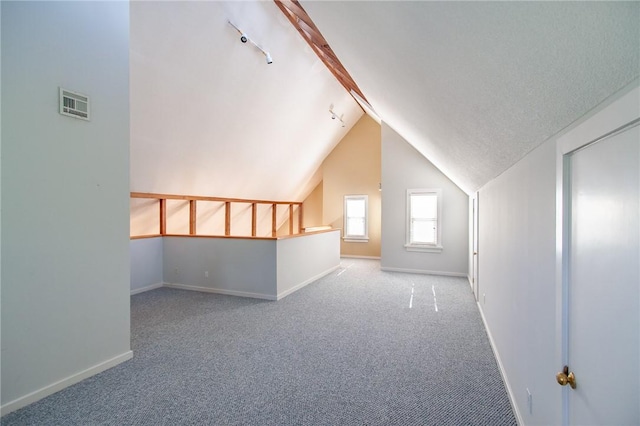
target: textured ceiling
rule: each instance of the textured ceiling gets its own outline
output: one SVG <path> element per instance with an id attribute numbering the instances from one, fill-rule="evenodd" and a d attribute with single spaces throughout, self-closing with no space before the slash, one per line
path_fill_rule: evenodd
<path id="1" fill-rule="evenodd" d="M 382 119 L 465 190 L 471 193 L 504 171 L 534 148 L 587 112 L 640 74 L 640 2 L 376 2 L 353 1 L 328 2 L 302 0 L 301 3 Z"/>
<path id="2" fill-rule="evenodd" d="M 273 2 L 131 2 L 130 26 L 131 160 L 131 191 L 154 192 L 274 200 L 301 200 L 318 183 L 320 176 L 316 173 L 324 158 L 363 114 L 356 102 L 335 79 Z M 228 24 L 228 19 L 248 34 L 251 39 L 271 54 L 274 63 L 267 65 L 263 54 L 251 43 L 242 44 L 237 31 Z M 332 104 L 335 112 L 344 116 L 345 128 L 332 119 L 328 110 Z"/>

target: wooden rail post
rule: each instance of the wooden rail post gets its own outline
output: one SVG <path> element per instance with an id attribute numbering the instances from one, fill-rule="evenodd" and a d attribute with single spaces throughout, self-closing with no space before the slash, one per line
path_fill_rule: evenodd
<path id="1" fill-rule="evenodd" d="M 252 232 L 251 236 L 255 237 L 257 232 L 257 203 L 253 202 L 255 203 L 252 203 L 252 227 L 251 225 Z"/>
<path id="2" fill-rule="evenodd" d="M 165 235 L 166 233 L 166 199 L 159 199 L 159 231 L 160 235 Z"/>
<path id="3" fill-rule="evenodd" d="M 277 204 L 273 202 L 272 207 L 272 237 L 276 237 L 277 235 Z"/>
<path id="4" fill-rule="evenodd" d="M 292 204 L 289 204 L 289 235 L 293 235 L 294 231 L 293 232 L 294 226 L 294 204 L 290 203 Z"/>
<path id="5" fill-rule="evenodd" d="M 232 231 L 231 226 L 231 207 L 232 203 L 240 203 L 251 204 L 252 211 L 251 228 L 251 237 L 262 238 L 257 236 L 258 218 L 257 205 L 272 206 L 272 225 L 271 238 L 277 238 L 278 230 L 278 205 L 288 206 L 289 212 L 289 235 L 293 235 L 296 228 L 295 221 L 296 217 L 295 208 L 298 207 L 297 229 L 297 233 L 301 234 L 303 230 L 303 203 L 296 201 L 280 201 L 216 197 L 185 195 L 147 193 L 139 192 L 131 192 L 129 196 L 133 199 L 149 199 L 158 200 L 159 210 L 159 235 L 164 236 L 169 234 L 167 222 L 168 206 L 167 200 L 189 201 L 189 233 L 184 235 L 197 236 L 197 201 L 202 201 L 220 203 L 224 203 L 225 207 L 225 236 L 231 236 Z M 146 238 L 150 236 L 131 236 L 131 238 Z"/>
<path id="6" fill-rule="evenodd" d="M 196 235 L 196 200 L 190 200 L 189 203 L 190 209 L 189 230 L 189 234 L 192 235 Z"/>
<path id="7" fill-rule="evenodd" d="M 298 206 L 299 209 L 298 214 L 299 215 L 298 222 L 298 233 L 300 234 L 302 233 L 303 225 L 303 205 L 301 202 Z"/>
<path id="8" fill-rule="evenodd" d="M 231 233 L 231 202 L 227 201 L 226 203 L 225 201 L 225 235 L 230 237 Z"/>

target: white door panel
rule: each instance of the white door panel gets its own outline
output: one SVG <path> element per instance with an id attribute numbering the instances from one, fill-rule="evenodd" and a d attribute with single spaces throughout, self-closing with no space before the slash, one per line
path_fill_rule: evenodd
<path id="1" fill-rule="evenodd" d="M 479 260 L 478 257 L 478 250 L 479 244 L 478 240 L 479 234 L 478 226 L 479 222 L 479 192 L 475 192 L 473 199 L 473 216 L 472 220 L 473 224 L 473 232 L 472 236 L 473 240 L 472 249 L 472 278 L 474 286 L 473 289 L 476 298 L 476 302 L 480 300 L 479 293 L 479 288 L 478 265 Z"/>
<path id="2" fill-rule="evenodd" d="M 568 390 L 568 419 L 570 424 L 583 425 L 593 424 L 612 425 L 640 424 L 640 159 L 640 127 L 634 126 L 570 154 L 570 239 L 568 271 L 568 301 L 567 344 L 569 369 L 575 373 L 577 386 Z"/>

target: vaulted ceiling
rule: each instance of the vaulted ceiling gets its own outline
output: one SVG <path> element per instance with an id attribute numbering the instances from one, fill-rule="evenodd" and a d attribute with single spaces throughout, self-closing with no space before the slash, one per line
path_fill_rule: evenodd
<path id="1" fill-rule="evenodd" d="M 308 14 L 300 4 L 298 0 L 274 0 L 276 4 L 282 11 L 299 33 L 329 70 L 348 92 L 356 95 L 362 100 L 366 102 L 366 98 L 356 83 L 335 54 L 322 34 Z"/>
<path id="2" fill-rule="evenodd" d="M 323 160 L 363 114 L 362 109 L 329 71 L 272 1 L 220 2 L 130 2 L 131 191 L 154 192 L 272 200 L 302 200 L 322 178 L 317 172 Z M 268 65 L 263 54 L 252 42 L 242 43 L 239 34 L 229 21 L 239 28 L 272 57 L 273 63 Z M 344 127 L 328 113 L 331 105 L 338 116 L 343 115 Z"/>
<path id="3" fill-rule="evenodd" d="M 399 133 L 467 192 L 477 189 L 501 173 L 541 143 L 586 113 L 596 105 L 640 75 L 640 2 L 471 2 L 301 1 L 306 10 L 382 119 Z"/>
<path id="4" fill-rule="evenodd" d="M 640 2 L 466 2 L 304 1 L 300 2 L 331 49 L 380 117 L 469 194 L 510 167 L 527 153 L 640 75 Z M 133 191 L 170 192 L 251 198 L 300 199 L 321 179 L 316 171 L 324 158 L 363 113 L 354 100 L 322 62 L 276 3 L 270 1 L 240 2 L 131 2 L 131 179 Z M 228 24 L 230 20 L 273 57 L 273 64 L 266 65 L 265 56 L 251 43 L 241 44 L 238 32 Z M 346 126 L 341 128 L 328 112 L 330 104 L 339 115 L 344 113 Z"/>

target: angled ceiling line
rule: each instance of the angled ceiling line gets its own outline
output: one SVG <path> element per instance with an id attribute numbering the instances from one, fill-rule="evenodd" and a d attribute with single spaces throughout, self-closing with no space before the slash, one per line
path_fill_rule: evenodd
<path id="1" fill-rule="evenodd" d="M 355 83 L 352 79 L 350 75 L 346 74 L 338 68 L 334 68 L 334 73 L 337 74 L 339 79 L 343 80 L 349 84 L 355 85 Z M 332 59 L 316 46 L 312 46 L 312 48 L 317 55 L 323 58 L 327 61 L 334 65 L 335 61 Z"/>
<path id="2" fill-rule="evenodd" d="M 321 40 L 321 43 L 326 43 L 326 41 L 319 30 L 313 22 L 307 13 L 297 1 L 298 0 L 278 0 L 286 9 L 286 13 L 288 13 L 296 18 L 296 22 L 300 23 L 301 21 L 303 27 L 310 29 L 314 36 Z"/>
<path id="3" fill-rule="evenodd" d="M 344 67 L 323 36 L 320 31 L 300 4 L 298 0 L 274 0 L 275 3 L 291 23 L 297 31 L 309 45 L 317 56 L 325 65 L 338 81 L 350 94 L 355 93 L 367 102 L 366 98 L 358 86 L 355 81 Z"/>

